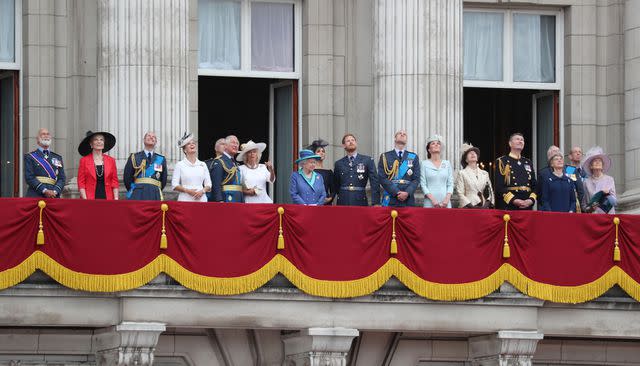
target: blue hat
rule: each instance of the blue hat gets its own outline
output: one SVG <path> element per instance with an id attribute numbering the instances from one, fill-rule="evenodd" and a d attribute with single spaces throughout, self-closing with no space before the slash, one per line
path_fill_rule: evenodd
<path id="1" fill-rule="evenodd" d="M 300 150 L 299 157 L 300 158 L 295 161 L 296 164 L 302 161 L 310 159 L 316 159 L 318 160 L 322 158 L 318 155 L 316 155 L 313 151 L 306 149 Z"/>

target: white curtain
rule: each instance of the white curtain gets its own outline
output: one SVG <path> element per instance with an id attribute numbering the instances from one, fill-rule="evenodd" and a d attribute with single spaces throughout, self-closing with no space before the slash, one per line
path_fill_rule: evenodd
<path id="1" fill-rule="evenodd" d="M 240 4 L 238 1 L 226 0 L 199 0 L 199 45 L 200 49 L 199 58 L 199 67 L 213 69 L 240 69 L 241 41 L 241 31 Z"/>
<path id="2" fill-rule="evenodd" d="M 513 39 L 514 57 L 514 81 L 539 82 L 555 82 L 555 16 L 545 16 L 530 14 L 514 14 L 514 35 Z"/>
<path id="3" fill-rule="evenodd" d="M 464 80 L 489 80 L 494 81 L 503 79 L 503 19 L 504 15 L 501 13 L 477 12 L 465 12 L 463 20 L 464 44 L 463 56 L 464 64 Z"/>
<path id="4" fill-rule="evenodd" d="M 15 60 L 15 16 L 14 0 L 0 0 L 0 62 L 14 62 Z"/>
<path id="5" fill-rule="evenodd" d="M 257 70 L 285 72 L 289 72 L 294 71 L 294 23 L 293 4 L 271 3 L 254 2 L 251 7 L 252 69 Z"/>

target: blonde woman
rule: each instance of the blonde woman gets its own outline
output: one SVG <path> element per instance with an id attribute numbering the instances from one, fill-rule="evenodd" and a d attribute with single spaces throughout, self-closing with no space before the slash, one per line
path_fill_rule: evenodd
<path id="1" fill-rule="evenodd" d="M 191 134 L 186 134 L 178 141 L 178 146 L 182 148 L 185 158 L 177 163 L 173 172 L 172 183 L 173 190 L 179 192 L 178 201 L 195 202 L 207 202 L 206 193 L 211 190 L 211 181 L 209 173 L 205 163 L 197 159 L 197 142 Z"/>
<path id="2" fill-rule="evenodd" d="M 263 164 L 260 164 L 261 153 L 266 149 L 266 143 L 256 143 L 251 140 L 241 146 L 241 150 L 236 158 L 237 161 L 242 161 L 245 163 L 239 167 L 241 173 L 244 198 L 244 203 L 273 203 L 272 199 L 267 193 L 267 183 L 274 183 L 276 178 L 272 163 L 268 161 Z"/>

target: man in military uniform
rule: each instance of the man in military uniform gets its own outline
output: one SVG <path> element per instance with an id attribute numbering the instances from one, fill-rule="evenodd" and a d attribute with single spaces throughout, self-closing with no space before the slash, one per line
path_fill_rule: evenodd
<path id="1" fill-rule="evenodd" d="M 528 159 L 521 156 L 522 151 L 524 148 L 524 138 L 522 134 L 518 133 L 514 133 L 509 137 L 510 154 L 497 158 L 495 175 L 496 199 L 497 208 L 509 210 L 532 210 L 537 198 L 535 191 L 536 187 L 536 176 L 532 162 Z"/>
<path id="2" fill-rule="evenodd" d="M 123 179 L 127 190 L 127 199 L 134 200 L 163 200 L 163 196 L 162 191 L 167 183 L 167 166 L 165 157 L 155 152 L 155 148 L 157 143 L 157 138 L 154 132 L 149 131 L 144 136 L 143 140 L 144 146 L 144 150 L 131 154 L 125 166 Z"/>
<path id="3" fill-rule="evenodd" d="M 411 206 L 415 205 L 414 193 L 418 186 L 420 177 L 420 162 L 417 154 L 406 150 L 407 138 L 407 133 L 403 129 L 394 134 L 395 149 L 381 154 L 378 165 L 378 177 L 383 190 L 382 198 L 381 202 L 382 206 L 393 206 L 398 207 Z"/>
<path id="4" fill-rule="evenodd" d="M 225 139 L 226 143 L 224 153 L 214 159 L 213 168 L 211 171 L 212 189 L 212 194 L 210 200 L 214 202 L 243 202 L 243 195 L 241 174 L 235 161 L 235 157 L 238 152 L 239 142 L 236 136 L 230 135 Z"/>
<path id="5" fill-rule="evenodd" d="M 588 176 L 581 166 L 581 162 L 583 155 L 582 149 L 578 146 L 574 146 L 571 150 L 569 157 L 570 163 L 565 166 L 565 173 L 575 182 L 577 199 L 576 200 L 576 212 L 578 213 L 585 212 L 587 203 L 584 196 L 584 180 Z"/>
<path id="6" fill-rule="evenodd" d="M 372 205 L 380 205 L 380 190 L 378 180 L 378 176 L 374 162 L 372 158 L 366 155 L 358 154 L 356 137 L 352 134 L 346 133 L 342 139 L 342 145 L 347 154 L 346 156 L 336 161 L 334 165 L 334 190 L 338 196 L 337 205 L 365 206 L 369 205 L 366 193 L 367 180 L 369 180 L 371 189 Z"/>
<path id="7" fill-rule="evenodd" d="M 24 155 L 24 175 L 28 186 L 26 196 L 27 197 L 60 198 L 66 181 L 62 157 L 49 149 L 52 142 L 52 137 L 48 129 L 44 128 L 40 128 L 36 137 L 38 148 L 30 153 Z"/>

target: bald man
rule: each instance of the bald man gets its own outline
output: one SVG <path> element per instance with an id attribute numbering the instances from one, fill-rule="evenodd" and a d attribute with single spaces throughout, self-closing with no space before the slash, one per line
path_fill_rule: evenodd
<path id="1" fill-rule="evenodd" d="M 24 174 L 28 187 L 25 197 L 57 198 L 60 197 L 64 188 L 66 178 L 65 177 L 63 162 L 62 157 L 50 150 L 53 138 L 48 129 L 44 128 L 40 128 L 36 136 L 37 148 L 29 153 L 24 155 Z"/>

